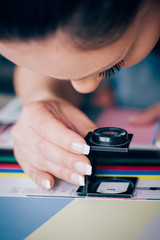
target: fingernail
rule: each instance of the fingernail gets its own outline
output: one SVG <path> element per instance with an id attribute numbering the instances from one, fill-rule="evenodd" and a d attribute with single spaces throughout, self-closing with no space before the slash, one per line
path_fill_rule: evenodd
<path id="1" fill-rule="evenodd" d="M 85 185 L 84 181 L 84 177 L 83 177 L 80 175 L 76 174 L 72 174 L 71 176 L 71 180 L 77 185 L 84 186 Z"/>
<path id="2" fill-rule="evenodd" d="M 134 121 L 136 118 L 136 116 L 131 116 L 128 118 L 128 122 L 134 122 Z"/>
<path id="3" fill-rule="evenodd" d="M 87 164 L 89 163 L 81 162 L 76 162 L 75 164 L 75 168 L 80 172 L 83 174 L 87 175 L 91 175 L 92 171 L 92 169 L 91 165 Z"/>
<path id="4" fill-rule="evenodd" d="M 156 147 L 160 148 L 160 141 L 156 141 L 155 146 L 156 144 Z"/>
<path id="5" fill-rule="evenodd" d="M 87 155 L 89 154 L 90 150 L 90 146 L 89 145 L 76 142 L 75 142 L 73 143 L 72 144 L 72 149 L 79 153 L 81 153 Z"/>
<path id="6" fill-rule="evenodd" d="M 43 187 L 47 189 L 50 189 L 51 187 L 50 181 L 47 179 L 42 179 L 41 184 L 42 182 Z"/>

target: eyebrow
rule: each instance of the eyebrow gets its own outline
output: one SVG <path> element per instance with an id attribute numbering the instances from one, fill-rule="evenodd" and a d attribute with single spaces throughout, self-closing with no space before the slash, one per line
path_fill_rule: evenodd
<path id="1" fill-rule="evenodd" d="M 89 78 L 98 74 L 109 69 L 110 69 L 120 63 L 122 60 L 119 59 L 121 58 L 117 59 L 120 60 L 115 64 L 116 61 L 113 62 L 108 65 L 93 73 L 81 78 L 77 79 L 71 79 L 71 81 L 79 81 L 84 79 Z"/>

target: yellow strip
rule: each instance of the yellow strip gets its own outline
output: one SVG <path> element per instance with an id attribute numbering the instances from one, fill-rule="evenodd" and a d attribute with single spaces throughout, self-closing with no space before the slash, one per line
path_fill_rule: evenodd
<path id="1" fill-rule="evenodd" d="M 140 180 L 160 180 L 160 175 L 97 175 L 95 176 L 102 177 L 136 177 Z M 0 177 L 28 177 L 28 175 L 24 173 L 0 173 Z"/>
<path id="2" fill-rule="evenodd" d="M 28 175 L 24 173 L 0 173 L 0 177 L 28 177 Z"/>
<path id="3" fill-rule="evenodd" d="M 97 175 L 95 176 L 102 177 L 136 177 L 140 180 L 160 180 L 160 175 Z"/>

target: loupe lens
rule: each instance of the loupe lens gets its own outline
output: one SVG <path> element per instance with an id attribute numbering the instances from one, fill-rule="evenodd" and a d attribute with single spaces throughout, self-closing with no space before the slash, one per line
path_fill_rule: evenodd
<path id="1" fill-rule="evenodd" d="M 93 133 L 92 138 L 93 142 L 99 145 L 108 146 L 114 146 L 123 144 L 127 143 L 129 138 L 128 137 L 128 133 L 124 129 L 111 127 L 105 127 L 107 128 L 102 128 L 96 129 Z"/>

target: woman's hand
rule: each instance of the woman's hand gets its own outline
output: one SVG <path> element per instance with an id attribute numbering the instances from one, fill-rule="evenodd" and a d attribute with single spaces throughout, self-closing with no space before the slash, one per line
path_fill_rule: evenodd
<path id="1" fill-rule="evenodd" d="M 152 123 L 155 121 L 159 120 L 160 118 L 160 103 L 157 103 L 146 110 L 141 114 L 137 117 L 132 119 L 132 121 L 130 121 L 134 124 L 139 125 L 144 125 Z"/>
<path id="2" fill-rule="evenodd" d="M 92 121 L 88 119 L 86 115 L 76 108 L 67 102 L 61 99 L 53 100 L 33 102 L 28 104 L 23 108 L 21 116 L 19 120 L 12 129 L 12 135 L 15 142 L 14 151 L 15 157 L 26 173 L 42 188 L 49 189 L 53 187 L 54 183 L 54 176 L 77 185 L 84 185 L 84 175 L 91 175 L 91 167 L 88 159 L 84 154 L 89 154 L 89 148 L 84 139 L 87 132 L 92 131 L 97 127 Z"/>

